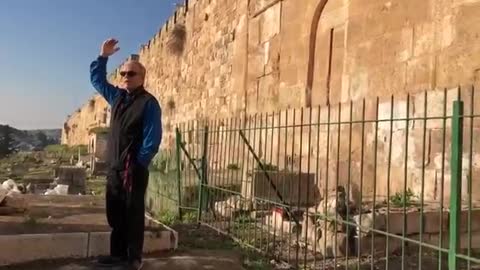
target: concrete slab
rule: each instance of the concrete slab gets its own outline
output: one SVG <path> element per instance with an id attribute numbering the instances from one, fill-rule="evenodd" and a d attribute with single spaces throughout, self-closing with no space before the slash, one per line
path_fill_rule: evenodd
<path id="1" fill-rule="evenodd" d="M 110 249 L 110 233 L 108 232 L 91 232 L 93 233 L 89 233 L 89 242 L 87 256 L 90 257 L 100 256 L 108 254 Z"/>
<path id="2" fill-rule="evenodd" d="M 44 234 L 0 235 L 0 266 L 29 262 L 39 260 L 46 260 L 68 258 L 80 258 L 95 257 L 109 254 L 110 246 L 110 232 L 92 232 L 90 233 L 68 233 Z M 177 238 L 172 231 L 168 230 L 162 231 L 149 231 L 145 232 L 144 252 L 147 254 L 175 249 L 178 245 Z"/>
<path id="3" fill-rule="evenodd" d="M 233 251 L 219 251 L 213 250 L 203 251 L 194 251 L 196 250 L 184 253 L 170 254 L 164 256 L 148 257 L 144 258 L 144 266 L 141 270 L 167 269 L 178 270 L 188 270 L 192 269 L 199 270 L 222 270 L 226 269 L 233 270 L 245 270 L 242 266 L 241 256 L 237 253 Z M 68 260 L 66 261 L 42 262 L 31 264 L 26 264 L 8 267 L 11 270 L 41 270 L 45 269 L 56 270 L 89 270 L 102 269 L 94 267 L 94 262 L 91 260 Z M 108 269 L 117 270 L 114 268 L 110 268 Z M 0 269 L 4 269 L 2 266 Z"/>
<path id="4" fill-rule="evenodd" d="M 70 258 L 81 258 L 86 257 L 87 253 L 88 239 L 88 233 L 66 233 L 64 234 L 53 234 L 9 235 L 4 235 L 0 236 L 0 265 L 7 265 L 36 260 L 47 259 Z"/>
<path id="5" fill-rule="evenodd" d="M 24 198 L 33 206 L 29 209 L 28 218 L 22 215 L 0 216 L 0 266 L 22 263 L 30 261 L 66 258 L 83 258 L 108 255 L 110 248 L 110 229 L 105 218 L 104 199 L 90 196 L 46 196 L 24 195 Z M 178 233 L 146 215 L 146 221 L 144 249 L 148 253 L 176 249 L 178 245 Z"/>

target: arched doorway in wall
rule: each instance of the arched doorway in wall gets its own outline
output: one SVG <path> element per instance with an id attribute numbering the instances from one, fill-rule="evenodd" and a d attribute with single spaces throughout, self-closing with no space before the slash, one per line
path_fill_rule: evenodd
<path id="1" fill-rule="evenodd" d="M 309 40 L 309 51 L 305 99 L 305 105 L 308 107 L 320 105 L 327 105 L 341 101 L 343 64 L 345 44 L 345 17 L 346 13 L 338 12 L 342 7 L 341 0 L 321 0 L 316 7 L 312 21 Z"/>

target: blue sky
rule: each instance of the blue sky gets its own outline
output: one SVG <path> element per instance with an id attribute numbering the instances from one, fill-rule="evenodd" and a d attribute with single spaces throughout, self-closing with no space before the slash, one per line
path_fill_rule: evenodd
<path id="1" fill-rule="evenodd" d="M 9 125 L 22 129 L 47 128 L 60 128 L 68 115 L 82 105 L 95 92 L 89 82 L 89 64 L 98 55 L 101 43 L 110 36 L 118 39 L 121 50 L 109 60 L 109 71 L 112 70 L 132 53 L 137 53 L 140 45 L 147 42 L 158 30 L 170 16 L 175 8 L 174 3 L 182 3 L 182 0 L 13 0 L 1 0 L 0 5 L 0 123 Z"/>

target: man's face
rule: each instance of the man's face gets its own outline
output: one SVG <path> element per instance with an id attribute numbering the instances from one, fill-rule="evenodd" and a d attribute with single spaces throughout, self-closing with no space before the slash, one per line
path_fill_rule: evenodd
<path id="1" fill-rule="evenodd" d="M 122 67 L 120 72 L 122 87 L 128 90 L 134 90 L 143 85 L 144 81 L 145 74 L 143 69 L 141 65 L 139 63 L 133 62 L 126 62 Z"/>

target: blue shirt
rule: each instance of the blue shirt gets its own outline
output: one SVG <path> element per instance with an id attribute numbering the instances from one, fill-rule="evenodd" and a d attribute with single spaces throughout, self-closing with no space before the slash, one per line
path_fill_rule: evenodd
<path id="1" fill-rule="evenodd" d="M 143 141 L 137 156 L 137 160 L 143 167 L 147 168 L 155 155 L 158 151 L 162 138 L 161 108 L 156 100 L 151 100 L 146 103 L 143 114 Z M 125 90 L 114 86 L 107 81 L 107 73 L 106 71 L 108 58 L 100 56 L 90 64 L 90 79 L 93 86 L 106 100 L 111 107 Z"/>

